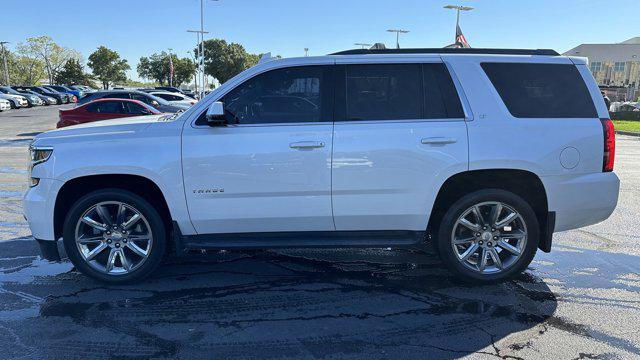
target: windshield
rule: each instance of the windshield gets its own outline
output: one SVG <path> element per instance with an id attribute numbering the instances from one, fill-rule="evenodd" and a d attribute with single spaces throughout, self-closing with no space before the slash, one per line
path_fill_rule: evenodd
<path id="1" fill-rule="evenodd" d="M 3 93 L 18 95 L 20 95 L 20 93 L 13 89 L 8 87 L 0 87 L 0 91 Z"/>

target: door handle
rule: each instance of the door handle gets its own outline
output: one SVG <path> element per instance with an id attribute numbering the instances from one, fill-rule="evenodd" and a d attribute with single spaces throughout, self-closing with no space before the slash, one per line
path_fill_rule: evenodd
<path id="1" fill-rule="evenodd" d="M 456 143 L 457 139 L 453 138 L 443 137 L 431 137 L 427 138 L 423 138 L 421 141 L 422 144 L 437 145 L 442 145 Z"/>
<path id="2" fill-rule="evenodd" d="M 296 142 L 288 144 L 290 148 L 297 149 L 306 149 L 321 148 L 325 146 L 324 142 L 316 141 L 303 141 L 299 142 Z"/>

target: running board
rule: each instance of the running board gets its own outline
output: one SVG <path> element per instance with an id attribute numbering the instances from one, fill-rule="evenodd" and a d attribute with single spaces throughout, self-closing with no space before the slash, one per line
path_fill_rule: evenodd
<path id="1" fill-rule="evenodd" d="M 387 230 L 377 231 L 325 231 L 291 232 L 238 233 L 205 234 L 199 235 L 182 235 L 178 226 L 174 221 L 173 228 L 174 240 L 178 257 L 185 254 L 189 250 L 251 249 L 294 248 L 335 248 L 358 247 L 362 248 L 371 247 L 402 247 L 416 245 L 425 241 L 426 231 Z"/>

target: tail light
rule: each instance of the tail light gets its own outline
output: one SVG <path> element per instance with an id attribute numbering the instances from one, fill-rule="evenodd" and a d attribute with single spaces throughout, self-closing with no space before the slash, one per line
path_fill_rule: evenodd
<path id="1" fill-rule="evenodd" d="M 603 130 L 604 146 L 603 161 L 603 165 L 602 172 L 609 172 L 613 171 L 614 166 L 615 150 L 615 136 L 614 125 L 610 119 L 601 119 Z"/>

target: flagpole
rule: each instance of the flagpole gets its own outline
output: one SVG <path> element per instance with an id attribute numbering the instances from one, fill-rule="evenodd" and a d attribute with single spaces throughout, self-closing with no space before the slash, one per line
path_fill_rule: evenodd
<path id="1" fill-rule="evenodd" d="M 459 27 L 460 11 L 460 7 L 457 7 L 457 11 L 456 28 L 454 30 L 454 43 L 458 42 L 457 41 L 457 28 Z"/>

